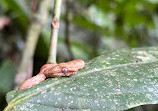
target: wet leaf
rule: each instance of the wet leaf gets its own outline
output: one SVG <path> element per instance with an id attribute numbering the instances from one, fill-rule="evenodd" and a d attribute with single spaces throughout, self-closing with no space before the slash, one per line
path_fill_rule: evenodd
<path id="1" fill-rule="evenodd" d="M 141 105 L 148 104 L 154 104 L 158 103 L 158 47 L 153 47 L 149 48 L 127 49 L 118 50 L 114 52 L 100 56 L 91 60 L 87 62 L 85 68 L 81 70 L 75 75 L 70 77 L 64 78 L 51 78 L 40 84 L 24 91 L 13 91 L 7 94 L 8 105 L 5 109 L 5 111 L 23 111 L 21 110 L 30 111 L 45 111 L 45 110 L 49 111 L 64 110 L 93 110 L 116 111 L 125 110 L 131 108 Z"/>

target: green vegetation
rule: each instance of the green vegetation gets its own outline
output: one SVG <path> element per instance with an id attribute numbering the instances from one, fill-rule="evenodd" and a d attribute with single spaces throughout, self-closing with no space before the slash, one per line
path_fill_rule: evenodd
<path id="1" fill-rule="evenodd" d="M 41 7 L 44 0 L 20 0 L 0 0 L 0 77 L 0 95 L 1 111 L 6 105 L 5 96 L 8 91 L 7 100 L 9 104 L 6 110 L 8 109 L 17 111 L 24 110 L 19 108 L 25 108 L 32 111 L 35 108 L 46 108 L 50 110 L 57 108 L 65 110 L 78 109 L 90 109 L 95 110 L 103 108 L 103 107 L 108 111 L 124 110 L 138 106 L 148 104 L 157 104 L 158 97 L 157 92 L 158 83 L 157 79 L 158 73 L 157 67 L 158 49 L 157 45 L 158 43 L 158 0 L 63 0 L 61 11 L 60 28 L 59 33 L 57 53 L 57 61 L 58 63 L 75 59 L 84 59 L 88 65 L 76 75 L 69 78 L 55 78 L 46 80 L 45 82 L 25 91 L 16 91 L 8 92 L 14 89 L 15 86 L 14 81 L 15 81 L 14 77 L 21 61 L 23 50 L 28 37 L 31 25 L 41 23 L 39 30 L 39 40 L 37 36 L 38 44 L 34 43 L 37 50 L 33 51 L 34 56 L 29 58 L 33 63 L 33 74 L 36 75 L 39 71 L 40 67 L 45 64 L 48 58 L 49 45 L 51 32 L 51 24 L 53 8 L 52 5 L 45 5 L 47 9 L 45 14 L 41 13 L 45 7 Z M 132 111 L 157 111 L 157 106 L 150 105 L 129 109 Z M 55 99 L 62 99 L 63 101 L 59 103 L 56 103 Z M 48 102 L 54 105 L 51 105 L 46 103 L 49 97 L 51 100 Z M 10 21 L 1 20 L 4 16 Z M 30 109 L 29 104 L 31 104 L 33 109 Z M 38 30 L 30 30 L 36 33 Z M 102 100 L 107 104 L 101 104 Z M 47 97 L 42 99 L 43 94 Z M 137 48 L 139 47 L 147 47 L 145 48 Z M 97 90 L 95 92 L 94 86 Z M 52 0 L 46 0 L 50 2 Z M 41 17 L 47 17 L 44 19 Z M 43 104 L 40 107 L 39 104 Z M 68 104 L 65 107 L 64 104 Z"/>

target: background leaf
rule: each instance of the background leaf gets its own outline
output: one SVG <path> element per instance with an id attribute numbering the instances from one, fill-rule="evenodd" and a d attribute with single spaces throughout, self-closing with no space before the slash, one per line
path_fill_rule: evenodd
<path id="1" fill-rule="evenodd" d="M 0 105 L 1 103 L 0 108 L 0 110 L 4 108 L 6 105 L 5 97 L 6 93 L 10 91 L 12 89 L 14 81 L 14 78 L 16 70 L 14 64 L 11 64 L 13 63 L 9 60 L 4 60 L 1 65 L 0 68 Z"/>
<path id="2" fill-rule="evenodd" d="M 13 91 L 7 94 L 8 105 L 4 111 L 20 111 L 24 109 L 26 110 L 33 111 L 35 110 L 42 111 L 47 109 L 47 111 L 58 110 L 90 110 L 88 109 L 95 110 L 100 110 L 113 111 L 124 110 L 141 105 L 146 104 L 154 104 L 158 103 L 158 58 L 157 60 L 158 54 L 158 47 L 153 47 L 149 48 L 141 48 L 129 50 L 130 49 L 124 49 L 109 53 L 98 57 L 87 62 L 85 68 L 81 70 L 75 75 L 70 77 L 64 78 L 51 78 L 40 84 L 24 91 Z"/>
<path id="3" fill-rule="evenodd" d="M 7 60 L 3 61 L 3 62 L 0 68 L 0 94 L 4 94 L 11 90 L 14 82 L 14 79 L 13 79 L 15 75 L 16 70 L 14 64 L 10 63 L 12 62 L 8 60 Z"/>
<path id="4" fill-rule="evenodd" d="M 29 22 L 28 19 L 29 14 L 28 10 L 29 11 L 26 6 L 24 2 L 20 2 L 17 0 L 0 0 L 0 2 L 5 11 L 11 11 L 10 15 L 11 15 L 12 18 L 16 23 L 17 21 L 16 26 L 17 24 L 20 28 L 22 32 L 23 30 L 25 33 L 25 29 L 27 28 Z"/>

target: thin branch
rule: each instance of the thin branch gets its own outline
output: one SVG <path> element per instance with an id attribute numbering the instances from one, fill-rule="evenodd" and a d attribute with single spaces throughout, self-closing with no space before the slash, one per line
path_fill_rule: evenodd
<path id="1" fill-rule="evenodd" d="M 33 13 L 37 10 L 37 5 L 38 7 L 39 0 L 33 0 L 33 3 L 31 9 L 32 14 Z"/>
<path id="2" fill-rule="evenodd" d="M 69 0 L 67 0 L 65 1 L 66 9 L 65 22 L 65 44 L 66 44 L 69 55 L 69 58 L 74 59 L 73 53 L 72 53 L 71 49 L 70 36 L 70 28 L 69 30 L 70 24 L 70 10 L 71 4 Z"/>
<path id="3" fill-rule="evenodd" d="M 43 0 L 40 5 L 39 10 L 37 13 L 35 13 L 33 17 L 34 17 L 28 29 L 27 37 L 25 38 L 27 38 L 25 46 L 23 53 L 21 62 L 19 66 L 19 68 L 17 74 L 15 78 L 15 88 L 24 81 L 32 76 L 32 69 L 33 57 L 36 45 L 41 31 L 42 31 L 43 25 L 45 25 L 46 22 L 48 17 L 50 8 L 51 6 L 51 1 L 53 0 Z"/>
<path id="4" fill-rule="evenodd" d="M 52 24 L 51 37 L 50 46 L 48 59 L 47 63 L 56 64 L 56 60 L 57 46 L 58 35 L 59 27 L 60 12 L 62 1 L 63 0 L 54 0 L 54 10 L 53 14 L 54 16 L 53 17 Z"/>

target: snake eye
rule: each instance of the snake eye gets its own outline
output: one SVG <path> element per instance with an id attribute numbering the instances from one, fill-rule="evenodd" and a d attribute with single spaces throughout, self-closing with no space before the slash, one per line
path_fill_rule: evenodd
<path id="1" fill-rule="evenodd" d="M 62 73 L 67 73 L 68 71 L 68 69 L 64 67 L 63 69 L 62 67 Z"/>

